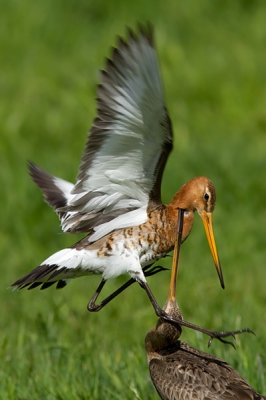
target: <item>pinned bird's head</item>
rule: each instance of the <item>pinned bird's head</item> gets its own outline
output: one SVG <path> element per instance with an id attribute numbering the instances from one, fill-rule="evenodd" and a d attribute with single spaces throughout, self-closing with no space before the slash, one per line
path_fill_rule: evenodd
<path id="1" fill-rule="evenodd" d="M 148 360 L 153 354 L 151 353 L 157 352 L 164 349 L 169 346 L 177 342 L 182 332 L 182 327 L 176 322 L 167 321 L 163 318 L 159 318 L 157 324 L 155 328 L 148 332 L 145 339 L 145 345 L 148 357 Z M 170 299 L 168 298 L 163 308 L 166 313 L 170 316 L 177 319 L 182 319 L 181 313 L 177 303 L 175 299 Z"/>

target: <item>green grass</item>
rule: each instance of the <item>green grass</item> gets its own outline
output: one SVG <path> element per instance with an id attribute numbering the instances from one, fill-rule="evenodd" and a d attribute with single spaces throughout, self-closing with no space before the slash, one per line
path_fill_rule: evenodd
<path id="1" fill-rule="evenodd" d="M 74 281 L 64 290 L 30 291 L 13 292 L 5 288 L 54 252 L 75 242 L 78 238 L 62 234 L 56 216 L 43 202 L 42 195 L 27 176 L 26 161 L 31 159 L 48 171 L 68 180 L 75 180 L 87 133 L 95 114 L 95 89 L 105 56 L 109 55 L 117 34 L 124 35 L 126 24 L 135 27 L 138 22 L 151 21 L 155 27 L 156 41 L 164 82 L 166 99 L 175 132 L 175 147 L 167 166 L 163 184 L 163 200 L 168 203 L 181 184 L 197 175 L 208 175 L 217 187 L 217 204 L 214 216 L 214 228 L 227 290 L 221 291 L 200 220 L 197 216 L 191 237 L 182 247 L 178 288 L 178 300 L 185 319 L 211 329 L 235 329 L 248 326 L 256 332 L 256 336 L 246 335 L 236 338 L 236 351 L 215 341 L 209 351 L 223 358 L 232 365 L 259 391 L 265 394 L 266 332 L 265 304 L 266 260 L 265 234 L 266 216 L 266 72 L 265 44 L 266 40 L 266 1 L 170 0 L 164 2 L 151 0 L 129 2 L 121 1 L 64 1 L 2 0 L 0 17 L 0 88 L 1 238 L 0 243 L 2 280 L 0 293 L 1 309 L 0 327 L 1 343 L 0 399 L 88 399 L 92 400 L 159 399 L 150 382 L 143 343 L 146 332 L 155 325 L 156 319 L 145 293 L 135 284 L 98 314 L 88 314 L 86 305 L 101 279 L 96 277 Z M 148 279 L 159 304 L 164 303 L 168 293 L 169 272 Z M 208 338 L 185 329 L 181 339 L 206 352 Z M 108 282 L 105 294 L 119 286 L 127 277 Z M 170 267 L 172 259 L 168 258 L 160 264 Z"/>

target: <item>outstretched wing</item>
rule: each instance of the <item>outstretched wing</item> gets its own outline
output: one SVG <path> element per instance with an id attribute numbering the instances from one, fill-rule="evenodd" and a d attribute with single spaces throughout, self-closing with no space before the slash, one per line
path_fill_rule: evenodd
<path id="1" fill-rule="evenodd" d="M 127 43 L 120 38 L 118 47 L 113 49 L 111 60 L 107 59 L 105 71 L 101 71 L 101 83 L 98 87 L 97 114 L 88 138 L 76 183 L 70 193 L 65 194 L 66 203 L 56 209 L 61 218 L 63 230 L 71 233 L 82 232 L 91 232 L 89 239 L 92 242 L 114 230 L 143 223 L 147 220 L 147 211 L 149 204 L 161 204 L 161 180 L 166 161 L 172 148 L 172 136 L 171 123 L 165 106 L 162 85 L 151 28 L 141 29 L 137 38 L 129 29 Z M 51 181 L 51 186 L 57 182 L 58 178 Z"/>
<path id="2" fill-rule="evenodd" d="M 87 232 L 91 229 L 95 230 L 90 237 L 90 241 L 96 240 L 113 230 L 142 223 L 147 220 L 147 208 L 150 202 L 161 203 L 161 180 L 165 164 L 172 147 L 172 133 L 170 120 L 164 104 L 163 89 L 151 29 L 145 30 L 141 29 L 138 38 L 130 31 L 127 43 L 120 39 L 118 47 L 113 50 L 112 59 L 107 59 L 106 70 L 101 72 L 101 83 L 98 88 L 98 115 L 93 124 L 85 150 L 76 184 L 71 193 L 75 195 L 64 210 L 72 213 L 67 215 L 62 224 L 65 231 L 76 232 Z"/>

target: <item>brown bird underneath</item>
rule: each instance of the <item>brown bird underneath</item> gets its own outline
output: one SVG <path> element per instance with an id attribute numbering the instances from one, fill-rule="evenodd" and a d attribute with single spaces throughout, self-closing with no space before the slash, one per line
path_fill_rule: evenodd
<path id="1" fill-rule="evenodd" d="M 246 382 L 240 374 L 227 363 L 221 359 L 212 355 L 200 351 L 179 340 L 182 330 L 181 325 L 160 318 L 155 329 L 152 329 L 147 335 L 145 339 L 145 344 L 151 378 L 154 385 L 161 399 L 166 400 L 233 400 L 253 400 L 266 399 L 266 397 L 259 394 Z M 171 281 L 169 295 L 164 307 L 165 312 L 176 319 L 183 319 L 175 297 L 175 283 L 176 273 L 173 273 Z"/>
<path id="2" fill-rule="evenodd" d="M 147 335 L 145 341 L 150 373 L 152 381 L 161 399 L 166 400 L 201 400 L 205 399 L 212 400 L 233 400 L 257 400 L 266 398 L 255 391 L 234 368 L 220 358 L 214 356 L 195 349 L 179 339 L 182 330 L 180 325 L 159 319 L 156 328 L 150 331 Z M 181 314 L 175 300 L 168 299 L 165 305 L 164 310 L 170 315 L 176 318 L 181 318 Z"/>

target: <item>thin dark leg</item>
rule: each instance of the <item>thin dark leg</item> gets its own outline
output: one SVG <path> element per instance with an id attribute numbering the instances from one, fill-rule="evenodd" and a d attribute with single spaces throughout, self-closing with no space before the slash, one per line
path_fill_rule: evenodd
<path id="1" fill-rule="evenodd" d="M 155 312 L 157 316 L 166 320 L 189 328 L 203 333 L 210 337 L 208 344 L 208 348 L 211 344 L 213 339 L 217 339 L 223 343 L 230 344 L 235 347 L 233 343 L 222 339 L 231 335 L 234 339 L 236 334 L 244 333 L 245 332 L 254 334 L 254 332 L 248 328 L 238 330 L 234 331 L 214 331 L 206 329 L 185 321 L 181 319 L 174 318 L 166 313 L 158 304 L 147 283 L 141 282 L 140 285 L 146 292 L 154 308 Z"/>
<path id="2" fill-rule="evenodd" d="M 136 282 L 136 280 L 132 278 L 129 280 L 114 292 L 98 304 L 95 304 L 96 301 L 104 286 L 106 282 L 103 278 L 100 284 L 96 290 L 93 296 L 89 302 L 87 306 L 88 311 L 93 312 L 98 312 L 113 299 L 131 285 Z M 160 266 L 151 267 L 153 265 L 149 265 L 145 267 L 144 266 L 143 271 L 145 276 L 151 276 L 167 269 Z"/>
<path id="3" fill-rule="evenodd" d="M 213 339 L 217 339 L 226 344 L 230 344 L 234 347 L 233 343 L 222 339 L 231 335 L 234 339 L 236 334 L 245 333 L 243 332 L 253 333 L 249 328 L 233 331 L 226 332 L 222 331 L 214 331 L 206 329 L 185 321 L 181 319 L 174 318 L 168 315 L 158 304 L 147 283 L 141 282 L 140 285 L 146 292 L 152 304 L 154 309 L 157 316 L 166 320 L 173 323 L 178 324 L 203 333 L 208 335 L 210 338 L 208 344 L 208 348 L 211 344 Z M 89 303 L 87 307 L 90 312 L 95 312 L 99 311 L 114 298 L 128 287 L 134 283 L 135 279 L 132 278 L 128 281 L 117 290 L 97 305 L 95 303 L 98 297 L 106 282 L 104 279 L 101 282 L 92 298 Z M 165 269 L 161 267 L 155 267 L 147 266 L 142 269 L 145 273 L 145 276 L 150 276 Z"/>
<path id="4" fill-rule="evenodd" d="M 95 302 L 96 301 L 104 286 L 106 282 L 105 278 L 104 280 L 103 278 L 91 299 L 87 306 L 88 311 L 92 312 L 94 311 L 96 312 L 100 310 L 104 305 L 103 306 L 101 302 L 99 305 L 96 305 Z M 108 299 L 107 297 L 106 301 Z M 109 302 L 111 300 L 110 298 Z"/>

